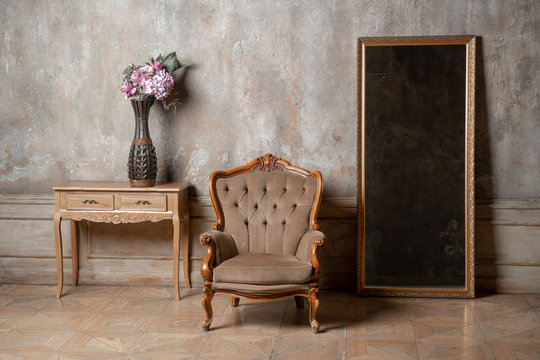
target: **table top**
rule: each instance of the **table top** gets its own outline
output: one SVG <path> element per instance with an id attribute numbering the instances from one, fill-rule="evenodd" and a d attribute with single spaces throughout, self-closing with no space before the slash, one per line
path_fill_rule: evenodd
<path id="1" fill-rule="evenodd" d="M 51 188 L 56 191 L 61 190 L 99 191 L 118 191 L 141 192 L 169 192 L 173 191 L 178 192 L 188 188 L 188 183 L 184 182 L 177 182 L 159 183 L 154 186 L 144 187 L 132 187 L 128 181 L 69 181 L 53 187 Z"/>

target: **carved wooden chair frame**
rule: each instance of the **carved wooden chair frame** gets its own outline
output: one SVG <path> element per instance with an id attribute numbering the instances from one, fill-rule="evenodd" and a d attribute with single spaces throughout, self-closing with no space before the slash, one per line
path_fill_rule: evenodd
<path id="1" fill-rule="evenodd" d="M 310 304 L 309 321 L 314 334 L 319 331 L 319 323 L 316 319 L 316 315 L 319 304 L 318 294 L 321 272 L 321 268 L 317 254 L 317 250 L 325 241 L 324 235 L 317 237 L 311 246 L 310 258 L 313 269 L 312 276 L 308 283 L 309 291 L 288 291 L 264 296 L 248 294 L 230 290 L 212 289 L 213 277 L 213 262 L 215 254 L 215 246 L 210 236 L 203 234 L 200 238 L 200 243 L 206 246 L 206 254 L 201 265 L 201 275 L 203 279 L 204 292 L 202 302 L 206 315 L 202 326 L 205 331 L 209 330 L 212 320 L 213 314 L 211 303 L 214 295 L 220 293 L 232 296 L 232 307 L 238 306 L 240 298 L 260 301 L 277 299 L 294 296 L 297 308 L 303 308 L 304 304 L 303 297 L 307 298 Z M 307 178 L 316 178 L 317 186 L 314 200 L 309 220 L 310 231 L 319 231 L 319 225 L 317 219 L 321 201 L 323 188 L 322 174 L 318 171 L 311 171 L 292 165 L 287 161 L 270 154 L 265 155 L 252 160 L 245 165 L 225 171 L 214 171 L 209 178 L 209 189 L 211 201 L 217 217 L 217 222 L 214 226 L 214 230 L 223 231 L 225 226 L 224 214 L 217 196 L 216 183 L 218 179 L 232 177 L 244 173 L 258 170 L 267 172 L 279 170 L 295 174 Z"/>

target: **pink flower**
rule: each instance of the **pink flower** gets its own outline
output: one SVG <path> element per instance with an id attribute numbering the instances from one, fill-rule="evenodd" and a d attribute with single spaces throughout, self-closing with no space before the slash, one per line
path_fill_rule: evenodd
<path id="1" fill-rule="evenodd" d="M 161 69 L 155 73 L 153 77 L 149 78 L 145 83 L 143 87 L 143 92 L 147 94 L 151 94 L 155 96 L 157 100 L 162 100 L 167 97 L 170 93 L 174 85 L 174 79 L 165 69 Z"/>
<path id="2" fill-rule="evenodd" d="M 158 100 L 162 100 L 168 96 L 174 86 L 174 78 L 166 71 L 163 69 L 156 73 L 156 75 L 154 78 L 154 94 Z"/>
<path id="3" fill-rule="evenodd" d="M 125 98 L 127 99 L 132 96 L 134 96 L 137 92 L 137 88 L 133 86 L 131 82 L 126 80 L 123 84 L 121 90 L 121 92 L 125 94 Z"/>
<path id="4" fill-rule="evenodd" d="M 140 75 L 138 70 L 134 70 L 131 75 L 130 80 L 131 82 L 136 83 L 137 83 Z"/>
<path id="5" fill-rule="evenodd" d="M 152 67 L 156 72 L 162 69 L 162 63 L 158 61 L 154 61 L 156 62 L 150 63 L 150 64 Z"/>
<path id="6" fill-rule="evenodd" d="M 137 70 L 142 74 L 148 74 L 153 75 L 154 71 L 154 68 L 151 66 L 147 64 L 146 64 L 142 66 Z"/>
<path id="7" fill-rule="evenodd" d="M 147 74 L 146 73 L 142 73 L 139 78 L 138 85 L 143 86 L 150 78 L 151 77 Z"/>
<path id="8" fill-rule="evenodd" d="M 152 84 L 152 79 L 150 78 L 142 84 L 142 89 L 143 93 L 151 95 L 153 95 Z"/>
<path id="9" fill-rule="evenodd" d="M 148 80 L 149 76 L 145 73 L 140 70 L 142 69 L 138 69 L 133 71 L 130 78 L 131 82 L 137 85 L 142 86 L 143 86 L 146 81 Z"/>

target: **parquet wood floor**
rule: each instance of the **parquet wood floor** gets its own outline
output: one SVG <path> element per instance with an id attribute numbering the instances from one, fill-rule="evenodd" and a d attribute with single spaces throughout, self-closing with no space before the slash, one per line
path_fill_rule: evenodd
<path id="1" fill-rule="evenodd" d="M 232 308 L 229 297 L 217 296 L 213 300 L 214 318 L 211 332 L 203 332 L 199 324 L 204 317 L 201 302 L 201 289 L 182 290 L 182 301 L 175 301 L 172 288 L 154 287 L 80 286 L 66 289 L 62 299 L 55 299 L 56 285 L 1 285 L 0 290 L 0 359 L 160 359 L 437 359 L 540 359 L 540 295 L 501 294 L 485 296 L 472 300 L 402 298 L 360 298 L 351 293 L 322 291 L 318 318 L 321 324 L 321 334 L 312 334 L 308 324 L 307 303 L 305 309 L 296 309 L 293 298 L 269 302 L 240 301 L 240 307 Z"/>

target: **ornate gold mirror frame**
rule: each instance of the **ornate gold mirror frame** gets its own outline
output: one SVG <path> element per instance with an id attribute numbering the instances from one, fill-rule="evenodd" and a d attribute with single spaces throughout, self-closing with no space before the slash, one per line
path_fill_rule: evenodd
<path id="1" fill-rule="evenodd" d="M 378 296 L 475 297 L 474 207 L 474 139 L 475 97 L 475 36 L 462 36 L 400 37 L 375 37 L 358 39 L 358 189 L 358 237 L 357 290 L 359 295 Z M 452 89 L 464 89 L 456 92 L 456 100 L 445 100 L 440 112 L 429 119 L 447 124 L 431 130 L 432 124 L 425 120 L 417 125 L 406 125 L 417 111 L 423 117 L 423 109 L 415 109 L 413 103 L 409 108 L 399 105 L 395 117 L 387 117 L 392 101 L 388 93 L 399 94 L 397 102 L 404 102 L 402 96 L 412 97 L 420 81 L 430 82 L 437 66 L 450 77 L 460 76 Z M 427 275 L 415 274 L 417 280 L 409 280 L 407 271 L 415 273 L 414 260 L 420 268 L 422 259 L 429 263 L 428 256 L 418 257 L 418 253 L 426 254 L 424 245 L 419 246 L 418 233 L 422 232 L 428 245 L 434 246 L 433 257 L 433 268 L 442 267 L 447 255 L 460 254 L 453 263 L 464 263 L 452 280 L 438 280 L 431 270 L 427 271 Z M 416 55 L 431 51 L 444 53 L 456 48 L 458 62 L 452 59 L 456 72 L 445 70 L 444 65 L 432 61 L 426 65 Z M 426 149 L 440 148 L 443 165 L 436 163 L 438 154 L 430 158 L 431 151 L 420 148 L 418 138 L 435 145 Z M 400 141 L 407 150 L 411 142 L 416 142 L 415 150 L 408 150 L 414 159 L 403 161 L 403 155 L 394 143 Z M 423 100 L 436 110 L 431 103 L 440 101 L 439 96 L 451 97 L 442 89 L 434 89 L 429 98 Z M 457 215 L 452 219 L 444 208 L 441 212 L 433 211 L 433 203 L 440 204 L 444 207 L 455 207 Z M 401 90 L 391 90 L 392 82 L 407 77 L 408 84 Z M 431 189 L 422 185 L 426 178 L 433 182 L 440 182 L 441 191 L 433 184 Z M 423 226 L 412 227 L 411 216 L 418 216 L 417 226 L 424 221 L 428 230 L 422 230 Z M 426 173 L 418 172 L 407 178 L 402 174 L 409 174 L 418 168 L 428 169 Z M 372 113 L 378 108 L 384 108 L 386 118 Z M 446 242 L 455 241 L 457 245 L 440 246 L 442 236 Z M 445 105 L 449 114 L 459 114 L 458 118 L 453 120 L 445 112 Z M 392 60 L 373 66 L 377 61 L 388 57 Z M 455 169 L 448 170 L 445 164 L 454 161 Z M 396 71 L 397 64 L 404 64 L 402 71 Z M 453 172 L 457 186 L 450 184 Z M 407 167 L 402 171 L 392 171 L 400 166 Z M 384 125 L 385 118 L 392 122 L 391 126 Z M 405 60 L 409 54 L 414 54 L 412 61 Z M 393 275 L 383 275 L 390 267 Z M 426 151 L 427 160 L 418 154 Z M 443 169 L 440 178 L 437 174 L 437 169 Z M 380 94 L 374 93 L 374 89 L 382 89 Z M 457 131 L 450 126 L 454 120 Z M 414 66 L 422 67 L 423 71 L 417 71 Z M 396 204 L 405 205 L 400 209 L 396 209 Z M 404 52 L 406 47 L 411 48 L 410 53 Z M 372 86 L 378 80 L 382 85 Z M 391 189 L 396 183 L 400 189 Z M 452 195 L 451 189 L 460 189 Z M 428 199 L 433 193 L 436 200 Z M 446 128 L 451 134 L 445 137 Z M 366 94 L 366 84 L 371 92 Z M 379 95 L 386 100 L 376 100 Z M 430 93 L 423 90 L 416 94 Z M 419 179 L 416 185 L 411 179 Z M 447 160 L 451 155 L 456 159 Z M 460 108 L 456 113 L 452 108 Z"/>

